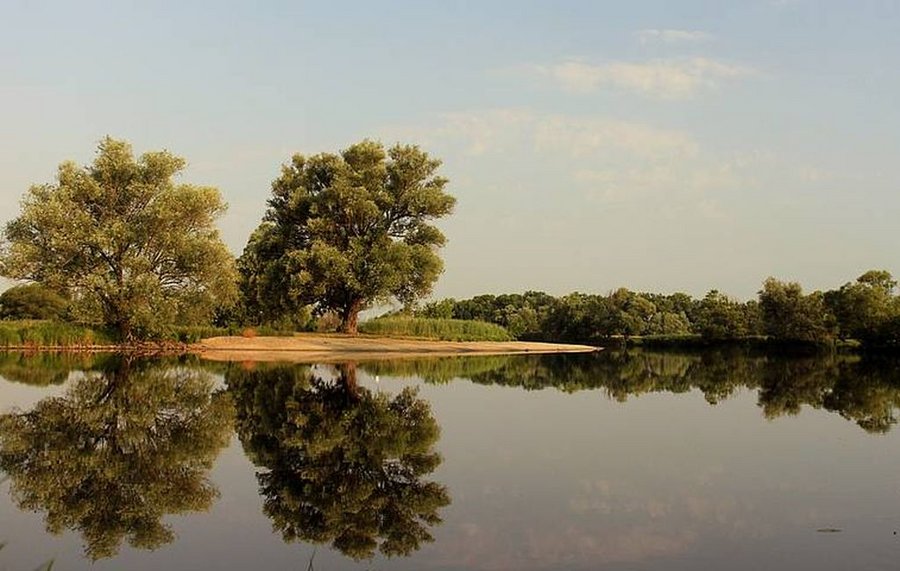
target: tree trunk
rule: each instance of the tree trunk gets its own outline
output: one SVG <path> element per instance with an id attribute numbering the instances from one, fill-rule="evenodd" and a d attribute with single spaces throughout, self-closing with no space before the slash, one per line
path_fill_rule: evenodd
<path id="1" fill-rule="evenodd" d="M 358 335 L 358 316 L 363 306 L 362 300 L 354 300 L 347 305 L 343 310 L 341 314 L 341 323 L 339 327 L 339 332 L 351 335 Z"/>
<path id="2" fill-rule="evenodd" d="M 359 397 L 359 392 L 357 379 L 356 362 L 347 362 L 338 365 L 340 380 L 346 391 L 349 400 L 355 402 Z"/>

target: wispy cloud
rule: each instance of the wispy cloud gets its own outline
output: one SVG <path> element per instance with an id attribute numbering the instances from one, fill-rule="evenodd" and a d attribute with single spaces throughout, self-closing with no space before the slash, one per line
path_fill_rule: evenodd
<path id="1" fill-rule="evenodd" d="M 542 117 L 534 122 L 533 139 L 537 150 L 564 153 L 576 159 L 602 154 L 607 154 L 613 150 L 636 157 L 648 158 L 671 157 L 688 157 L 697 154 L 697 143 L 687 134 L 680 131 L 659 128 L 640 123 L 603 118 L 579 118 L 556 115 Z"/>
<path id="2" fill-rule="evenodd" d="M 444 156 L 457 156 L 459 162 L 471 165 L 493 165 L 487 178 L 498 176 L 497 188 L 511 188 L 518 185 L 538 184 L 533 181 L 493 171 L 501 164 L 541 164 L 542 174 L 552 173 L 560 187 L 580 195 L 587 205 L 605 204 L 609 205 L 666 204 L 666 210 L 682 215 L 704 218 L 725 218 L 716 198 L 722 191 L 730 191 L 740 186 L 745 177 L 745 169 L 740 157 L 722 157 L 703 148 L 689 132 L 609 117 L 543 113 L 527 109 L 496 109 L 443 114 L 430 124 L 391 134 L 405 138 L 412 137 L 429 147 L 437 147 Z"/>
<path id="3" fill-rule="evenodd" d="M 434 141 L 455 141 L 461 145 L 465 154 L 472 156 L 528 150 L 578 160 L 598 155 L 607 156 L 627 155 L 632 157 L 653 158 L 665 157 L 675 159 L 693 156 L 697 151 L 697 144 L 688 134 L 681 131 L 655 127 L 647 124 L 604 117 L 577 117 L 560 114 L 543 114 L 526 109 L 502 108 L 482 111 L 446 113 L 439 116 L 438 124 L 413 133 L 403 132 L 404 136 L 412 136 L 427 143 Z"/>
<path id="4" fill-rule="evenodd" d="M 666 29 L 643 29 L 636 32 L 636 36 L 642 44 L 661 43 L 669 44 L 686 43 L 700 43 L 709 41 L 713 39 L 712 35 L 706 32 L 694 30 Z"/>
<path id="5" fill-rule="evenodd" d="M 595 91 L 602 88 L 615 88 L 630 91 L 649 97 L 672 100 L 690 98 L 702 91 L 716 88 L 724 81 L 750 76 L 756 73 L 752 68 L 703 57 L 685 59 L 664 59 L 645 62 L 625 62 L 621 61 L 593 64 L 573 60 L 551 65 L 538 65 L 531 68 L 537 75 L 550 80 L 565 90 L 583 93 Z"/>

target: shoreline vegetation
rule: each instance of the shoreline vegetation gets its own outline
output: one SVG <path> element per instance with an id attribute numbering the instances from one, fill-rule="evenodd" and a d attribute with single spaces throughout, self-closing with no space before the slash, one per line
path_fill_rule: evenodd
<path id="1" fill-rule="evenodd" d="M 422 318 L 473 319 L 501 325 L 516 339 L 527 340 L 610 345 L 651 345 L 655 347 L 703 347 L 727 345 L 750 345 L 761 348 L 831 350 L 896 351 L 900 348 L 900 296 L 896 295 L 897 281 L 886 270 L 870 270 L 836 289 L 806 293 L 800 284 L 769 278 L 764 281 L 756 299 L 741 302 L 713 289 L 700 299 L 682 292 L 670 294 L 642 292 L 621 288 L 606 294 L 572 293 L 558 298 L 536 290 L 521 294 L 483 295 L 461 300 L 450 298 L 404 309 L 404 314 Z"/>
<path id="2" fill-rule="evenodd" d="M 290 336 L 221 336 L 206 338 L 190 343 L 170 341 L 99 344 L 78 343 L 66 344 L 40 344 L 32 342 L 20 345 L 4 345 L 1 350 L 6 352 L 61 353 L 119 353 L 143 355 L 178 355 L 193 354 L 205 359 L 219 361 L 328 361 L 352 359 L 400 358 L 432 356 L 537 354 L 560 353 L 585 353 L 598 351 L 602 348 L 584 345 L 512 341 L 447 341 L 432 339 L 388 337 L 384 336 L 306 333 L 298 333 Z"/>
<path id="3" fill-rule="evenodd" d="M 457 320 L 397 319 L 385 321 L 370 332 L 354 335 L 335 333 L 282 331 L 266 327 L 257 328 L 173 327 L 163 339 L 115 342 L 115 334 L 89 326 L 42 320 L 0 321 L 0 351 L 34 353 L 117 353 L 146 356 L 195 354 L 207 359 L 232 361 L 289 360 L 329 360 L 348 358 L 386 358 L 480 354 L 487 355 L 588 352 L 597 351 L 598 347 L 580 344 L 516 341 L 501 327 L 493 324 Z"/>
<path id="4" fill-rule="evenodd" d="M 336 153 L 294 154 L 273 182 L 265 216 L 236 260 L 221 239 L 215 224 L 227 208 L 217 188 L 177 182 L 187 161 L 164 150 L 135 155 L 127 142 L 108 137 L 100 142 L 94 163 L 81 167 L 71 162 L 61 163 L 54 183 L 31 186 L 21 201 L 21 214 L 6 224 L 0 249 L 0 276 L 20 282 L 0 294 L 0 347 L 113 349 L 131 352 L 186 352 L 201 340 L 225 336 L 251 338 L 337 330 L 352 337 L 360 333 L 395 339 L 426 339 L 453 342 L 533 342 L 595 346 L 702 347 L 732 345 L 769 349 L 900 351 L 900 299 L 895 278 L 886 270 L 873 269 L 833 290 L 805 292 L 799 283 L 766 278 L 756 299 L 740 301 L 713 289 L 700 299 L 681 292 L 669 294 L 618 289 L 604 294 L 575 292 L 558 298 L 540 291 L 439 300 L 421 305 L 444 268 L 438 252 L 447 240 L 434 223 L 452 212 L 456 200 L 444 191 L 449 181 L 437 173 L 441 163 L 414 144 L 386 147 L 369 139 Z M 361 313 L 389 300 L 402 304 L 403 309 L 360 323 Z M 386 351 L 401 342 L 393 341 L 379 346 Z M 447 348 L 452 352 L 469 350 L 461 345 Z"/>

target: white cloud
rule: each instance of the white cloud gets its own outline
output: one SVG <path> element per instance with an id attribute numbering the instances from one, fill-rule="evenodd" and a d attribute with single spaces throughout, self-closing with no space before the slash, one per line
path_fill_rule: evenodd
<path id="1" fill-rule="evenodd" d="M 636 36 L 642 44 L 661 43 L 669 44 L 684 43 L 700 43 L 712 40 L 712 35 L 706 32 L 693 30 L 665 29 L 643 29 L 636 32 Z"/>
<path id="2" fill-rule="evenodd" d="M 701 91 L 716 88 L 723 80 L 731 80 L 756 74 L 753 69 L 709 58 L 698 57 L 687 59 L 664 59 L 645 62 L 611 62 L 600 64 L 591 64 L 580 61 L 568 61 L 551 65 L 541 65 L 531 67 L 537 74 L 554 82 L 565 90 L 585 93 L 608 87 L 621 89 L 660 99 L 687 99 Z"/>

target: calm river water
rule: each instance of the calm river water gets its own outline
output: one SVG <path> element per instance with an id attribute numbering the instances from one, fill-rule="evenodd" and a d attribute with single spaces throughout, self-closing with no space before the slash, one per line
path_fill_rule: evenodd
<path id="1" fill-rule="evenodd" d="M 791 570 L 898 569 L 900 562 L 900 436 L 895 426 L 900 400 L 900 368 L 897 361 L 840 356 L 780 357 L 742 353 L 608 353 L 574 356 L 477 357 L 307 365 L 205 363 L 193 359 L 144 361 L 109 356 L 71 357 L 0 355 L 0 569 L 34 569 L 52 560 L 54 570 L 306 569 L 466 569 Z"/>

